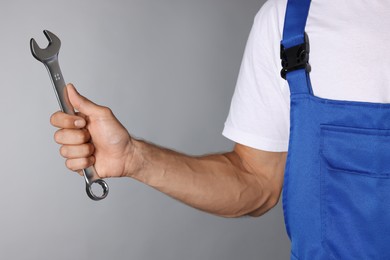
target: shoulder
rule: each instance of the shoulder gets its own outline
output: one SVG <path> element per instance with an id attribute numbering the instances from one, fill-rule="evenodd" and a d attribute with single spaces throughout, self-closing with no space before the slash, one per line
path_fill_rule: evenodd
<path id="1" fill-rule="evenodd" d="M 269 0 L 265 2 L 256 15 L 254 19 L 251 36 L 252 40 L 256 46 L 270 53 L 276 52 L 278 58 L 279 54 L 279 50 L 280 42 L 282 37 L 287 0 Z"/>
<path id="2" fill-rule="evenodd" d="M 261 28 L 261 27 L 265 27 L 265 25 L 271 26 L 268 28 L 270 29 L 275 29 L 277 28 L 279 32 L 282 32 L 283 28 L 285 12 L 287 3 L 287 0 L 269 0 L 265 2 L 256 15 L 254 21 L 254 26 Z"/>

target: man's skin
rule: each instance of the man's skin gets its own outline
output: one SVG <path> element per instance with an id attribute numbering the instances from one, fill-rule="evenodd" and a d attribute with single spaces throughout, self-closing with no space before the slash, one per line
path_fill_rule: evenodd
<path id="1" fill-rule="evenodd" d="M 117 177 L 130 177 L 138 180 L 168 195 L 193 207 L 209 213 L 225 217 L 237 217 L 246 215 L 255 216 L 260 216 L 276 205 L 279 199 L 282 187 L 286 157 L 286 152 L 267 152 L 251 148 L 240 144 L 236 144 L 233 151 L 222 154 L 215 154 L 196 157 L 191 157 L 132 138 L 124 127 L 115 117 L 109 108 L 97 105 L 93 103 L 78 93 L 72 84 L 68 84 L 67 89 L 70 102 L 79 113 L 75 115 L 68 115 L 62 112 L 55 112 L 51 118 L 51 125 L 60 128 L 55 134 L 55 141 L 61 145 L 60 152 L 62 156 L 66 158 L 66 166 L 71 170 L 81 173 L 82 169 L 94 164 L 100 178 Z"/>

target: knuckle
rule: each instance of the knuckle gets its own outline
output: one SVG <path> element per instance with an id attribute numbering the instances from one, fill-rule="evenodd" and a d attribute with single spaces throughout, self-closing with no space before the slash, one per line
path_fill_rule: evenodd
<path id="1" fill-rule="evenodd" d="M 110 108 L 105 106 L 101 106 L 100 108 L 100 112 L 105 116 L 109 116 L 113 114 L 111 109 Z"/>

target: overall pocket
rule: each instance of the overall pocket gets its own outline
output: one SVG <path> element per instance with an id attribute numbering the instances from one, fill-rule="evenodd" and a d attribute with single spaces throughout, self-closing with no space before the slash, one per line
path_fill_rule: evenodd
<path id="1" fill-rule="evenodd" d="M 347 260 L 348 259 L 390 259 L 390 130 L 365 129 L 325 125 L 321 125 L 320 165 L 321 169 L 321 207 L 322 241 L 325 251 L 330 258 Z"/>

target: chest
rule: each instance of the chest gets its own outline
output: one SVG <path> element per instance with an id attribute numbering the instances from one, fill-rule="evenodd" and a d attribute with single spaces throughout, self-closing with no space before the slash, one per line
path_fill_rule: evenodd
<path id="1" fill-rule="evenodd" d="M 390 24 L 390 1 L 346 1 L 313 1 L 310 8 L 306 29 L 310 39 L 311 54 L 310 61 L 312 68 L 311 76 L 314 94 L 320 97 L 335 99 L 386 103 L 390 103 L 390 76 L 388 72 L 390 68 L 390 53 L 388 46 L 390 39 L 388 31 Z"/>

